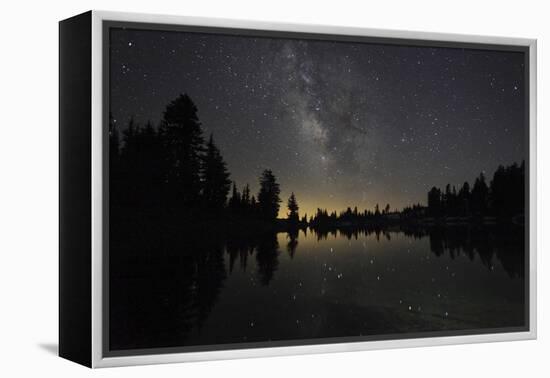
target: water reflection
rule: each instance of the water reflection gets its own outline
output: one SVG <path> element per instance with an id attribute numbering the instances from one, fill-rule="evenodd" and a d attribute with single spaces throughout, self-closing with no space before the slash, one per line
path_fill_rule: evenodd
<path id="1" fill-rule="evenodd" d="M 295 253 L 298 246 L 298 236 L 299 230 L 297 229 L 292 229 L 287 232 L 287 237 L 289 240 L 287 244 L 287 250 L 290 257 L 293 258 Z M 307 237 L 307 229 L 305 228 L 303 229 L 304 235 L 304 237 Z"/>
<path id="2" fill-rule="evenodd" d="M 110 346 L 113 350 L 308 338 L 439 330 L 521 326 L 523 322 L 525 256 L 522 229 L 510 227 L 464 227 L 441 228 L 303 229 L 280 233 L 270 232 L 213 237 L 167 236 L 163 233 L 120 238 L 121 242 L 111 240 L 110 269 Z M 147 244 L 142 240 L 156 240 Z"/>

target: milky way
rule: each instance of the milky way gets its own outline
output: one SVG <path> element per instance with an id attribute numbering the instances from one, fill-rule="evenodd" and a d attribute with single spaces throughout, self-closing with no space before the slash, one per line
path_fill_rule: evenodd
<path id="1" fill-rule="evenodd" d="M 272 169 L 280 181 L 284 199 L 294 190 L 303 211 L 311 214 L 316 207 L 340 210 L 348 206 L 370 209 L 377 203 L 398 208 L 416 202 L 425 203 L 428 188 L 449 183 L 459 185 L 485 171 L 489 176 L 498 165 L 522 161 L 525 154 L 525 57 L 523 52 L 476 49 L 404 46 L 385 44 L 340 42 L 318 40 L 235 36 L 214 34 L 122 29 L 112 29 L 110 49 L 110 109 L 119 127 L 123 130 L 130 116 L 142 124 L 148 121 L 158 124 L 166 104 L 181 93 L 188 93 L 197 105 L 205 134 L 212 133 L 228 164 L 232 179 L 241 187 L 248 182 L 257 191 L 257 177 L 264 168 Z"/>

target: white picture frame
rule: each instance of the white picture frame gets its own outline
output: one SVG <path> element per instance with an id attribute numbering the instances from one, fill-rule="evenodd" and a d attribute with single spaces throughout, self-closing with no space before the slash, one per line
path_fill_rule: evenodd
<path id="1" fill-rule="evenodd" d="M 299 24 L 269 23 L 244 20 L 205 18 L 103 11 L 91 11 L 91 219 L 91 294 L 91 353 L 89 366 L 94 368 L 165 363 L 292 355 L 316 353 L 339 352 L 446 345 L 535 339 L 537 335 L 536 269 L 537 249 L 536 227 L 537 219 L 537 155 L 536 151 L 537 83 L 537 42 L 533 39 L 513 38 L 375 29 Z M 103 169 L 105 104 L 104 99 L 104 56 L 104 23 L 109 21 L 171 25 L 177 25 L 315 34 L 357 36 L 394 39 L 476 44 L 523 46 L 528 49 L 529 59 L 529 249 L 529 275 L 528 279 L 529 291 L 529 330 L 524 332 L 513 332 L 373 341 L 276 347 L 255 348 L 176 353 L 157 353 L 110 357 L 104 354 L 103 304 L 103 283 L 104 207 L 103 198 L 104 194 Z"/>

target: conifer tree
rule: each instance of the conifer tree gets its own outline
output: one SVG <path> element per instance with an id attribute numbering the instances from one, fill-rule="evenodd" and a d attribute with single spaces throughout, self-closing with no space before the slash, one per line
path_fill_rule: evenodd
<path id="1" fill-rule="evenodd" d="M 232 187 L 232 194 L 230 198 L 228 203 L 228 207 L 233 213 L 237 213 L 240 211 L 241 207 L 241 197 L 240 193 L 239 193 L 235 182 L 233 182 Z"/>
<path id="2" fill-rule="evenodd" d="M 488 198 L 489 190 L 485 180 L 485 177 L 483 173 L 480 173 L 479 177 L 475 181 L 472 191 L 471 196 L 471 203 L 472 211 L 477 215 L 485 215 L 488 205 Z"/>
<path id="3" fill-rule="evenodd" d="M 280 187 L 272 171 L 267 169 L 268 170 L 264 170 L 260 178 L 260 189 L 258 195 L 259 212 L 263 219 L 274 221 L 277 217 L 279 211 L 281 199 L 280 198 Z"/>
<path id="4" fill-rule="evenodd" d="M 202 177 L 203 190 L 202 192 L 203 202 L 207 208 L 215 212 L 219 212 L 224 208 L 231 185 L 229 178 L 230 175 L 227 169 L 226 164 L 219 150 L 214 142 L 213 135 L 211 134 L 206 147 L 206 151 L 203 162 Z"/>
<path id="5" fill-rule="evenodd" d="M 190 207 L 196 207 L 201 191 L 201 156 L 204 150 L 204 143 L 201 126 L 197 113 L 197 109 L 194 103 L 188 95 L 182 94 L 168 104 L 163 114 L 160 130 L 166 155 L 166 162 L 168 169 L 166 180 L 175 202 Z"/>
<path id="6" fill-rule="evenodd" d="M 298 212 L 299 208 L 296 198 L 293 192 L 292 192 L 288 200 L 287 207 L 289 211 L 288 214 L 288 221 L 292 223 L 297 224 L 299 221 L 299 216 Z"/>

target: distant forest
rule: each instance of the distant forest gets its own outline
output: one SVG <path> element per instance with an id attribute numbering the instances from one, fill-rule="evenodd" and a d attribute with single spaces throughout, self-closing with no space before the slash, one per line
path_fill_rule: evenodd
<path id="1" fill-rule="evenodd" d="M 440 222 L 445 221 L 458 222 L 482 221 L 492 218 L 500 220 L 506 220 L 523 216 L 525 207 L 525 165 L 523 161 L 520 166 L 515 163 L 507 167 L 501 166 L 496 170 L 491 181 L 488 186 L 484 173 L 480 173 L 472 185 L 465 181 L 457 192 L 456 186 L 446 185 L 444 191 L 434 186 L 427 194 L 427 205 L 417 204 L 406 207 L 400 211 L 392 211 L 388 203 L 382 210 L 377 203 L 373 211 L 369 210 L 359 211 L 356 206 L 353 210 L 349 207 L 338 214 L 334 211 L 329 214 L 326 209 L 317 209 L 316 215 L 308 220 L 308 225 L 320 227 L 335 225 L 348 225 L 368 223 L 408 222 L 423 221 Z"/>
<path id="2" fill-rule="evenodd" d="M 259 192 L 252 195 L 248 182 L 239 190 L 237 183 L 231 180 L 231 174 L 212 134 L 205 138 L 197 113 L 197 108 L 189 96 L 183 93 L 167 105 L 158 128 L 149 123 L 143 126 L 137 124 L 131 119 L 121 134 L 111 116 L 109 124 L 110 148 L 109 152 L 110 202 L 111 217 L 116 218 L 139 215 L 173 220 L 185 224 L 198 224 L 208 221 L 236 223 L 248 222 L 261 223 L 284 223 L 285 227 L 295 228 L 376 223 L 411 221 L 430 219 L 437 221 L 452 218 L 471 220 L 491 217 L 506 219 L 523 215 L 525 204 L 525 163 L 499 166 L 488 185 L 484 173 L 480 174 L 471 186 L 467 181 L 459 189 L 449 184 L 443 189 L 433 187 L 427 194 L 427 206 L 420 204 L 409 206 L 400 211 L 392 210 L 389 203 L 382 208 L 377 204 L 373 210 L 361 210 L 348 208 L 338 214 L 319 208 L 312 217 L 300 216 L 297 197 L 292 193 L 286 202 L 287 217 L 285 221 L 277 219 L 282 200 L 280 186 L 274 173 L 268 168 L 259 173 Z"/>

